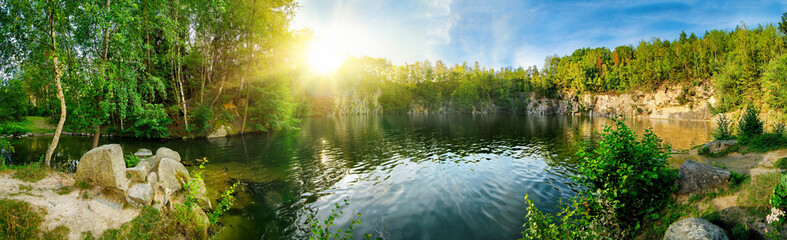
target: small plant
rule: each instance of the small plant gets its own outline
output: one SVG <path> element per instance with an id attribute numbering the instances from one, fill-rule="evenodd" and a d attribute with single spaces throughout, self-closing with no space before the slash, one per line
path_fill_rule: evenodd
<path id="1" fill-rule="evenodd" d="M 716 211 L 711 211 L 713 212 L 705 213 L 700 217 L 710 222 L 714 222 L 720 220 L 720 214 Z"/>
<path id="2" fill-rule="evenodd" d="M 75 186 L 79 189 L 83 190 L 92 189 L 93 186 L 83 181 L 79 181 L 75 183 Z"/>
<path id="3" fill-rule="evenodd" d="M 712 134 L 715 140 L 727 140 L 734 139 L 734 136 L 732 134 L 732 130 L 730 125 L 730 121 L 726 116 L 722 114 L 718 119 L 717 122 L 717 127 Z"/>
<path id="4" fill-rule="evenodd" d="M 731 176 L 730 177 L 730 186 L 733 187 L 741 185 L 749 176 L 745 174 L 739 174 L 735 172 L 730 171 Z"/>
<path id="5" fill-rule="evenodd" d="M 62 187 L 57 189 L 56 192 L 59 195 L 65 195 L 70 193 L 74 190 L 70 187 L 64 186 Z"/>
<path id="6" fill-rule="evenodd" d="M 738 125 L 738 133 L 739 139 L 743 142 L 747 142 L 751 139 L 758 136 L 763 134 L 764 130 L 763 123 L 759 118 L 758 114 L 759 110 L 752 106 L 748 106 L 746 109 L 744 114 L 741 118 Z"/>
<path id="7" fill-rule="evenodd" d="M 785 125 L 782 123 L 776 123 L 773 128 L 772 133 L 775 135 L 782 137 L 784 137 L 785 133 Z"/>
<path id="8" fill-rule="evenodd" d="M 749 239 L 749 229 L 748 225 L 740 223 L 738 223 L 733 227 L 732 231 L 732 235 L 731 239 L 734 240 L 745 240 Z"/>
<path id="9" fill-rule="evenodd" d="M 780 209 L 787 209 L 787 174 L 782 174 L 780 178 L 780 182 L 776 185 L 773 191 L 770 201 L 772 207 Z"/>
<path id="10" fill-rule="evenodd" d="M 781 158 L 777 160 L 774 164 L 774 167 L 782 169 L 787 169 L 787 157 L 783 158 Z"/>
<path id="11" fill-rule="evenodd" d="M 132 154 L 128 154 L 124 156 L 125 163 L 127 168 L 134 167 L 140 162 L 140 158 Z"/>
<path id="12" fill-rule="evenodd" d="M 342 209 L 347 206 L 349 206 L 349 198 L 345 198 L 343 204 L 336 203 L 334 209 L 331 209 L 331 215 L 325 220 L 320 223 L 320 221 L 316 219 L 316 214 L 312 214 L 307 211 L 307 223 L 311 229 L 311 234 L 309 237 L 310 240 L 319 240 L 342 239 L 352 239 L 352 232 L 355 227 L 356 226 L 361 224 L 361 213 L 353 213 L 351 223 L 347 230 L 343 230 L 339 228 L 334 231 L 332 231 L 328 228 L 336 226 L 334 222 L 343 212 Z M 365 234 L 366 240 L 371 238 L 371 234 Z"/>
<path id="13" fill-rule="evenodd" d="M 238 182 L 236 182 L 230 187 L 231 188 L 223 193 L 222 194 L 218 204 L 215 209 L 211 212 L 207 214 L 211 224 L 216 224 L 224 213 L 230 209 L 234 203 L 235 199 L 233 195 L 235 193 Z"/>

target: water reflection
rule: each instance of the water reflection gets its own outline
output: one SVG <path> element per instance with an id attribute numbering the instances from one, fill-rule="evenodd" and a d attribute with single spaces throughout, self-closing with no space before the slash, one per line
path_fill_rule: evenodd
<path id="1" fill-rule="evenodd" d="M 166 146 L 180 152 L 184 159 L 207 158 L 211 160 L 203 175 L 213 197 L 234 182 L 243 182 L 236 206 L 221 222 L 228 228 L 218 237 L 226 239 L 296 239 L 304 229 L 304 208 L 316 210 L 318 217 L 324 219 L 336 203 L 349 196 L 351 205 L 344 209 L 346 213 L 361 212 L 363 224 L 356 230 L 356 239 L 363 233 L 383 234 L 390 239 L 514 239 L 520 234 L 524 213 L 523 197 L 527 194 L 546 212 L 554 212 L 557 201 L 574 195 L 575 184 L 569 178 L 575 174 L 575 143 L 594 136 L 610 119 L 600 118 L 494 115 L 391 115 L 318 118 L 304 120 L 300 131 L 250 135 L 232 138 L 159 141 L 140 141 L 133 139 L 102 139 L 102 143 L 121 143 L 127 155 L 142 147 L 151 149 Z M 709 139 L 710 124 L 706 122 L 655 120 L 630 120 L 626 123 L 641 134 L 648 126 L 675 148 L 686 149 Z M 12 141 L 18 152 L 9 156 L 16 163 L 33 161 L 42 154 L 51 138 L 40 137 Z M 79 158 L 90 146 L 90 138 L 65 136 L 57 153 L 55 163 L 62 165 Z M 348 213 L 335 223 L 346 230 L 350 219 Z"/>

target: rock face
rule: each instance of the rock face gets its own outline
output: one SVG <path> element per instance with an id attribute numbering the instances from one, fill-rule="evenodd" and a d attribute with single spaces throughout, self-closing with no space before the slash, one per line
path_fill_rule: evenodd
<path id="1" fill-rule="evenodd" d="M 225 126 L 223 125 L 208 135 L 207 138 L 214 138 L 225 137 L 230 134 L 231 129 L 229 126 Z"/>
<path id="2" fill-rule="evenodd" d="M 181 163 L 170 158 L 164 158 L 160 160 L 157 173 L 158 179 L 158 184 L 160 188 L 162 188 L 163 192 L 167 197 L 182 189 L 182 185 L 186 183 L 189 178 L 189 174 L 187 170 Z"/>
<path id="3" fill-rule="evenodd" d="M 674 223 L 668 227 L 668 228 L 663 239 L 666 240 L 729 240 L 728 236 L 724 232 L 721 228 L 703 219 L 697 218 L 689 218 Z"/>
<path id="4" fill-rule="evenodd" d="M 679 170 L 680 179 L 678 180 L 679 188 L 678 192 L 679 194 L 703 192 L 712 190 L 719 187 L 727 186 L 731 175 L 729 171 L 719 168 L 698 163 L 692 160 L 686 160 Z"/>
<path id="5" fill-rule="evenodd" d="M 78 163 L 77 170 L 75 174 L 75 180 L 84 182 L 91 185 L 98 186 L 116 188 L 120 189 L 126 183 L 127 179 L 125 175 L 126 170 L 121 147 L 117 144 L 107 144 L 91 150 L 84 154 Z"/>
<path id="6" fill-rule="evenodd" d="M 160 147 L 156 152 L 156 157 L 157 157 L 159 161 L 164 158 L 169 158 L 174 160 L 178 162 L 181 162 L 181 158 L 178 152 L 177 152 L 165 147 Z"/>
<path id="7" fill-rule="evenodd" d="M 715 154 L 721 152 L 734 146 L 738 144 L 737 140 L 717 140 L 705 144 L 702 149 L 708 149 L 709 152 Z"/>

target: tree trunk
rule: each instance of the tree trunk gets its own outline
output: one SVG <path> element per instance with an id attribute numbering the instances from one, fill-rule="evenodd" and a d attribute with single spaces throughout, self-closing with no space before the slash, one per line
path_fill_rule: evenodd
<path id="1" fill-rule="evenodd" d="M 246 105 L 244 109 L 244 113 L 242 123 L 241 133 L 242 135 L 245 133 L 245 129 L 247 117 L 248 109 L 249 109 L 250 97 L 249 91 L 251 87 L 249 85 L 247 88 Z"/>
<path id="2" fill-rule="evenodd" d="M 64 123 L 66 119 L 66 106 L 64 98 L 63 90 L 60 79 L 60 72 L 58 68 L 57 49 L 55 32 L 54 27 L 54 6 L 49 6 L 53 9 L 49 9 L 50 33 L 52 48 L 52 60 L 55 79 L 56 84 L 58 91 L 57 96 L 60 102 L 60 106 L 61 112 L 57 127 L 52 141 L 47 150 L 45 157 L 45 166 L 51 166 L 51 159 L 58 142 L 63 129 Z"/>

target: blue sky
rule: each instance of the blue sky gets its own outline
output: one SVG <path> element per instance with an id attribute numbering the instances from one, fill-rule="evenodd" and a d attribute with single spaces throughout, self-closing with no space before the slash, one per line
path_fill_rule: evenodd
<path id="1" fill-rule="evenodd" d="M 706 30 L 717 29 L 731 30 L 743 22 L 748 26 L 776 23 L 787 9 L 787 1 L 561 1 L 501 0 L 495 1 L 469 0 L 298 0 L 300 7 L 293 21 L 292 29 L 310 28 L 318 37 L 331 38 L 344 43 L 341 50 L 349 55 L 363 55 L 388 58 L 395 64 L 410 63 L 427 59 L 431 61 L 442 60 L 449 64 L 478 61 L 482 66 L 498 68 L 537 65 L 540 69 L 546 56 L 554 54 L 565 55 L 580 47 L 606 47 L 611 49 L 619 45 L 628 44 L 635 45 L 642 40 L 649 40 L 654 37 L 671 40 L 676 39 L 682 30 L 702 36 Z"/>

